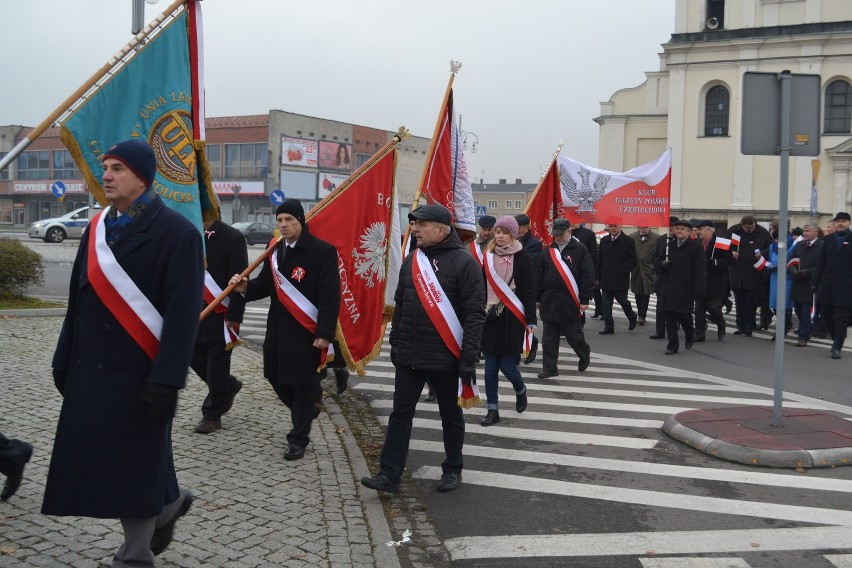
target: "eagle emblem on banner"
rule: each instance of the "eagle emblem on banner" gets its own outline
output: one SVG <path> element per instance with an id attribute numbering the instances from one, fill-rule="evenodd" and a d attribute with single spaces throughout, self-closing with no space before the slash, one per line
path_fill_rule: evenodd
<path id="1" fill-rule="evenodd" d="M 597 212 L 594 205 L 605 195 L 610 176 L 599 174 L 595 177 L 593 184 L 590 184 L 591 171 L 582 166 L 578 172 L 581 179 L 579 188 L 577 182 L 572 176 L 564 165 L 560 165 L 560 179 L 563 191 L 570 201 L 578 205 L 577 213 L 582 213 L 586 212 L 593 213 Z"/>
<path id="2" fill-rule="evenodd" d="M 367 287 L 372 288 L 376 283 L 384 281 L 386 276 L 386 253 L 388 244 L 387 233 L 387 224 L 380 222 L 373 222 L 360 237 L 360 248 L 353 249 L 352 253 L 355 269 L 355 274 L 364 280 Z"/>

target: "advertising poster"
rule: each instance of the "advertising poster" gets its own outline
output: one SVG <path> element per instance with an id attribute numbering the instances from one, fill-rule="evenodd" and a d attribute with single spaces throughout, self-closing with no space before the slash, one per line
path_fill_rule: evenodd
<path id="1" fill-rule="evenodd" d="M 317 142 L 313 140 L 309 140 L 282 136 L 281 161 L 282 165 L 300 166 L 317 168 Z"/>
<path id="2" fill-rule="evenodd" d="M 352 148 L 351 144 L 325 141 L 319 141 L 319 167 L 323 169 L 331 169 L 341 171 L 351 172 L 352 154 Z"/>
<path id="3" fill-rule="evenodd" d="M 287 170 L 282 170 L 280 178 L 280 188 L 285 194 L 287 198 L 295 198 L 303 200 L 311 200 L 316 198 L 317 176 L 317 172 L 310 172 Z"/>
<path id="4" fill-rule="evenodd" d="M 330 193 L 339 185 L 348 178 L 349 175 L 331 172 L 319 172 L 318 177 L 317 196 L 320 200 Z"/>

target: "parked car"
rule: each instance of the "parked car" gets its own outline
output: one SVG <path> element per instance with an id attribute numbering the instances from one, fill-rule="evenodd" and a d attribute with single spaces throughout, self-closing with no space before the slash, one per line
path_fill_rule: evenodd
<path id="1" fill-rule="evenodd" d="M 274 228 L 269 224 L 261 222 L 238 222 L 231 225 L 242 233 L 248 245 L 259 244 L 267 244 L 274 236 Z"/>
<path id="2" fill-rule="evenodd" d="M 40 220 L 31 224 L 29 231 L 29 238 L 42 238 L 45 242 L 60 243 L 67 238 L 80 239 L 90 220 L 100 209 L 99 207 L 91 208 L 87 206 L 78 209 L 59 217 Z"/>

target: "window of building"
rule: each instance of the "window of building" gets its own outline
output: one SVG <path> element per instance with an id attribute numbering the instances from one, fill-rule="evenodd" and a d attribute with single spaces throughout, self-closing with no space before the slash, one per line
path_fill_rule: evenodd
<path id="1" fill-rule="evenodd" d="M 225 144 L 225 179 L 262 179 L 267 176 L 268 166 L 268 155 L 266 142 L 258 144 Z"/>
<path id="2" fill-rule="evenodd" d="M 514 209 L 518 209 L 519 210 L 523 208 L 523 202 L 519 200 L 515 200 L 517 201 L 514 201 Z"/>
<path id="3" fill-rule="evenodd" d="M 505 208 L 507 209 L 511 209 L 512 207 L 512 201 L 510 200 L 506 200 L 505 203 Z"/>
<path id="4" fill-rule="evenodd" d="M 222 148 L 220 144 L 207 144 L 205 150 L 208 163 L 210 168 L 211 174 L 214 179 L 220 179 L 222 171 L 221 169 L 222 163 L 222 159 L 221 154 Z"/>
<path id="5" fill-rule="evenodd" d="M 50 162 L 50 152 L 46 150 L 44 151 L 34 151 L 24 152 L 18 157 L 17 170 L 17 179 L 22 180 L 45 180 L 50 178 L 50 172 L 49 168 Z"/>
<path id="6" fill-rule="evenodd" d="M 705 119 L 705 136 L 728 136 L 729 117 L 730 105 L 730 94 L 727 88 L 723 86 L 715 86 L 709 90 L 706 96 Z"/>
<path id="7" fill-rule="evenodd" d="M 71 154 L 68 150 L 53 150 L 53 178 L 58 180 L 81 179 L 83 175 L 76 166 Z"/>
<path id="8" fill-rule="evenodd" d="M 356 168 L 360 167 L 361 166 L 369 160 L 371 156 L 369 154 L 357 153 L 355 155 L 355 164 Z"/>
<path id="9" fill-rule="evenodd" d="M 848 134 L 852 125 L 852 87 L 846 80 L 837 80 L 829 84 L 825 92 L 824 129 L 824 133 L 841 133 Z"/>
<path id="10" fill-rule="evenodd" d="M 497 200 L 489 200 L 488 203 L 488 209 L 495 209 L 497 208 L 498 204 Z"/>
<path id="11" fill-rule="evenodd" d="M 0 180 L 8 180 L 9 178 L 9 171 L 8 167 L 1 171 L 0 172 Z M 2 160 L 8 153 L 9 152 L 0 152 L 0 160 Z"/>

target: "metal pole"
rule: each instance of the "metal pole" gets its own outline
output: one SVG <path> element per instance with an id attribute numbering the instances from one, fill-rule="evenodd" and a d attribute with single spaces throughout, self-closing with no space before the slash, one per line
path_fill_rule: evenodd
<path id="1" fill-rule="evenodd" d="M 778 232 L 778 258 L 776 270 L 777 283 L 776 290 L 775 373 L 774 404 L 772 426 L 779 427 L 783 426 L 781 413 L 783 393 L 783 357 L 785 344 L 784 335 L 786 328 L 786 289 L 788 214 L 788 196 L 790 144 L 791 84 L 791 72 L 784 70 L 778 76 L 781 82 L 780 153 L 780 186 Z"/>

